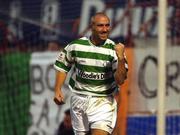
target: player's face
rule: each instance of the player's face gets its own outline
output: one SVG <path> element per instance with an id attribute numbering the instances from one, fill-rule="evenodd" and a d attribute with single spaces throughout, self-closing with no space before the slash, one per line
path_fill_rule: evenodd
<path id="1" fill-rule="evenodd" d="M 109 19 L 105 16 L 97 16 L 96 18 L 95 16 L 94 23 L 92 25 L 92 33 L 93 37 L 96 37 L 96 41 L 97 40 L 101 41 L 99 42 L 104 41 L 108 38 L 110 30 L 110 23 Z"/>

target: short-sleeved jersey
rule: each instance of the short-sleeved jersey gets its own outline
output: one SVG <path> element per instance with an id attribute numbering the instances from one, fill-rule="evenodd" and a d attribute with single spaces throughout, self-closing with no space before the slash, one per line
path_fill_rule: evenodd
<path id="1" fill-rule="evenodd" d="M 81 38 L 76 40 L 67 45 L 59 54 L 54 65 L 55 69 L 60 70 L 58 71 L 69 72 L 71 68 L 72 67 L 73 67 L 72 71 L 73 70 L 69 80 L 69 85 L 72 91 L 76 93 L 89 95 L 98 96 L 106 96 L 111 94 L 115 91 L 117 90 L 117 86 L 115 82 L 114 75 L 115 72 L 117 67 L 117 57 L 114 48 L 115 43 L 111 40 L 107 39 L 104 44 L 100 46 L 96 46 L 92 44 L 88 37 L 83 37 Z"/>

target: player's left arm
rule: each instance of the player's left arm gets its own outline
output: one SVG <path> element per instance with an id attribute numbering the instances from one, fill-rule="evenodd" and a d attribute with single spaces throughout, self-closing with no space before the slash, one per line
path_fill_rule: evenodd
<path id="1" fill-rule="evenodd" d="M 128 72 L 127 67 L 127 62 L 124 54 L 125 48 L 123 44 L 119 43 L 115 45 L 115 50 L 118 60 L 117 58 L 118 65 L 117 63 L 117 68 L 115 74 L 115 79 L 117 84 L 119 85 L 123 84 L 125 80 L 127 77 L 127 70 Z"/>

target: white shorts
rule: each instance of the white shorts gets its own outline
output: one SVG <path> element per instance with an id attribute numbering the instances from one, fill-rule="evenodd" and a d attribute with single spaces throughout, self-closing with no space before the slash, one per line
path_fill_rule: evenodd
<path id="1" fill-rule="evenodd" d="M 71 113 L 73 129 L 76 131 L 89 131 L 89 127 L 91 129 L 100 129 L 108 132 L 111 134 L 115 126 L 117 115 L 117 105 L 116 101 L 113 96 L 103 97 L 90 96 L 75 94 L 73 95 L 72 95 L 70 103 L 71 105 Z"/>

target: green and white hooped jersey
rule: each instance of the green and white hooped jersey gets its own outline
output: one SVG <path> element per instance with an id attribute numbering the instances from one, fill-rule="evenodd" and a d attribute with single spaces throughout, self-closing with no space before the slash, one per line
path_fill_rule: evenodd
<path id="1" fill-rule="evenodd" d="M 73 66 L 73 71 L 71 76 L 69 80 L 69 85 L 72 91 L 77 93 L 82 94 L 97 96 L 104 96 L 112 94 L 113 92 L 117 90 L 117 86 L 114 79 L 114 72 L 116 71 L 117 65 L 117 57 L 114 48 L 115 43 L 111 40 L 107 39 L 103 46 L 97 46 L 93 45 L 87 37 L 83 37 L 81 38 L 76 40 L 72 42 L 65 47 L 63 51 L 60 52 L 54 65 L 55 69 L 65 72 L 69 72 L 72 66 Z"/>

